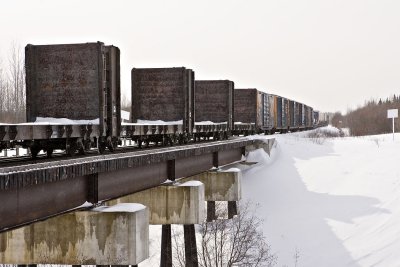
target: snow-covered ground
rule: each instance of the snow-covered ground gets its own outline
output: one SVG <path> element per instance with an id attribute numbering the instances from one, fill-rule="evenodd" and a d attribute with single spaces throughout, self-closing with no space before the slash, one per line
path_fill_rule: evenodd
<path id="1" fill-rule="evenodd" d="M 395 141 L 392 141 L 392 135 L 385 135 L 362 137 L 326 138 L 307 138 L 305 133 L 276 135 L 277 144 L 269 158 L 261 149 L 249 154 L 248 160 L 261 162 L 253 167 L 243 170 L 243 191 L 244 198 L 260 204 L 259 214 L 264 220 L 263 230 L 273 250 L 278 257 L 278 266 L 400 266 L 400 134 L 396 134 Z"/>

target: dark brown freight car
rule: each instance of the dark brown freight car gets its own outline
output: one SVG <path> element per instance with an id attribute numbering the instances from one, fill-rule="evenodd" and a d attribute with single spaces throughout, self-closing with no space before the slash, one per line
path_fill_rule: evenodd
<path id="1" fill-rule="evenodd" d="M 181 67 L 179 68 L 132 68 L 132 122 L 136 124 L 139 120 L 148 121 L 158 121 L 171 122 L 182 121 L 185 133 L 191 133 L 194 125 L 194 71 Z"/>
<path id="2" fill-rule="evenodd" d="M 195 112 L 195 116 L 196 122 L 210 121 L 214 123 L 227 123 L 228 129 L 231 130 L 233 129 L 234 109 L 233 105 L 234 101 L 234 82 L 227 80 L 196 80 L 195 85 L 196 86 L 195 93 L 195 101 L 196 105 Z"/>
<path id="3" fill-rule="evenodd" d="M 120 53 L 118 48 L 114 46 L 105 46 L 102 42 L 92 43 L 49 45 L 27 45 L 25 49 L 26 65 L 26 86 L 27 118 L 28 122 L 35 122 L 37 117 L 54 118 L 65 118 L 73 120 L 92 120 L 99 119 L 100 129 L 100 136 L 110 136 L 116 138 L 120 135 Z"/>

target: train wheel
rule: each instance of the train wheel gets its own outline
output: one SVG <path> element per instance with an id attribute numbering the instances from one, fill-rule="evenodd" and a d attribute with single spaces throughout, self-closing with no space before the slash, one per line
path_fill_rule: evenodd
<path id="1" fill-rule="evenodd" d="M 138 141 L 137 139 L 138 148 L 141 149 L 142 147 L 142 141 L 140 138 Z"/>
<path id="2" fill-rule="evenodd" d="M 98 138 L 97 145 L 98 153 L 100 154 L 104 154 L 106 148 L 106 144 L 100 140 Z"/>
<path id="3" fill-rule="evenodd" d="M 103 154 L 104 153 L 106 148 L 105 144 L 101 143 L 98 145 L 98 150 L 99 154 Z"/>
<path id="4" fill-rule="evenodd" d="M 75 155 L 77 148 L 77 146 L 75 142 L 69 142 L 66 146 L 66 153 L 67 155 L 72 157 L 73 156 Z"/>
<path id="5" fill-rule="evenodd" d="M 54 150 L 53 148 L 49 148 L 46 150 L 46 154 L 47 158 L 51 158 Z"/>
<path id="6" fill-rule="evenodd" d="M 33 159 L 36 159 L 38 154 L 39 153 L 41 149 L 39 147 L 34 145 L 35 146 L 33 146 L 30 148 L 31 156 Z"/>

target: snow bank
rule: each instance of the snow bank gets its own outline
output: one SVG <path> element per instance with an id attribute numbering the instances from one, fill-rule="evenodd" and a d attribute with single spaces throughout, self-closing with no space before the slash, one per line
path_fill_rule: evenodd
<path id="1" fill-rule="evenodd" d="M 400 247 L 400 170 L 398 166 L 400 146 L 400 134 L 396 134 L 396 142 L 391 141 L 391 134 L 361 138 L 352 137 L 331 138 L 322 144 L 316 144 L 296 134 L 276 135 L 278 145 L 270 159 L 260 150 L 253 151 L 247 158 L 248 161 L 257 161 L 261 163 L 243 171 L 243 184 L 242 191 L 244 199 L 249 199 L 260 206 L 258 213 L 264 220 L 263 230 L 272 249 L 278 257 L 278 266 L 383 266 L 400 266 L 400 258 L 398 254 Z M 296 264 L 294 257 L 298 255 Z"/>

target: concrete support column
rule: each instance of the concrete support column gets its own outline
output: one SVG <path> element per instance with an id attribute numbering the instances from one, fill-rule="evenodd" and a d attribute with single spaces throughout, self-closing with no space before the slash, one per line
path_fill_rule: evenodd
<path id="1" fill-rule="evenodd" d="M 103 266 L 136 264 L 148 258 L 149 250 L 148 245 L 149 239 L 149 216 L 148 209 L 140 204 L 125 203 L 111 207 L 102 206 L 89 211 L 80 211 L 68 213 L 0 234 L 0 263 L 5 264 L 30 264 L 34 263 L 41 264 L 82 265 L 80 264 Z M 25 267 L 36 265 L 25 265 Z"/>
<path id="2" fill-rule="evenodd" d="M 195 230 L 195 226 L 192 224 L 188 225 L 184 225 L 184 233 L 185 253 L 186 267 L 198 267 L 198 259 L 197 248 Z"/>
<path id="3" fill-rule="evenodd" d="M 232 219 L 234 216 L 238 214 L 237 209 L 237 202 L 235 201 L 228 201 L 228 219 Z"/>
<path id="4" fill-rule="evenodd" d="M 118 203 L 140 203 L 149 208 L 150 218 L 150 224 L 157 225 L 184 224 L 199 224 L 203 222 L 205 218 L 205 212 L 204 185 L 198 181 L 191 181 L 189 182 L 163 185 L 145 190 L 113 200 L 107 202 L 108 205 L 114 205 Z"/>
<path id="5" fill-rule="evenodd" d="M 171 224 L 184 224 L 185 252 L 187 266 L 198 267 L 196 243 L 194 224 L 199 224 L 204 222 L 205 216 L 205 212 L 204 185 L 198 181 L 191 181 L 183 183 L 167 184 L 146 190 L 114 200 L 107 202 L 111 205 L 116 203 L 133 202 L 141 203 L 149 208 L 150 216 L 150 224 L 162 225 L 161 255 L 160 262 L 160 267 L 172 267 L 172 259 Z M 170 167 L 168 172 L 170 177 L 174 177 L 174 169 Z M 169 166 L 174 166 L 173 161 Z"/>
<path id="6" fill-rule="evenodd" d="M 164 224 L 166 225 L 162 225 L 162 231 L 161 250 L 160 263 L 160 267 L 172 267 L 172 244 L 171 237 L 172 239 L 171 229 L 171 225 L 169 224 Z"/>
<path id="7" fill-rule="evenodd" d="M 211 222 L 216 219 L 216 205 L 215 201 L 207 201 L 207 222 Z"/>

